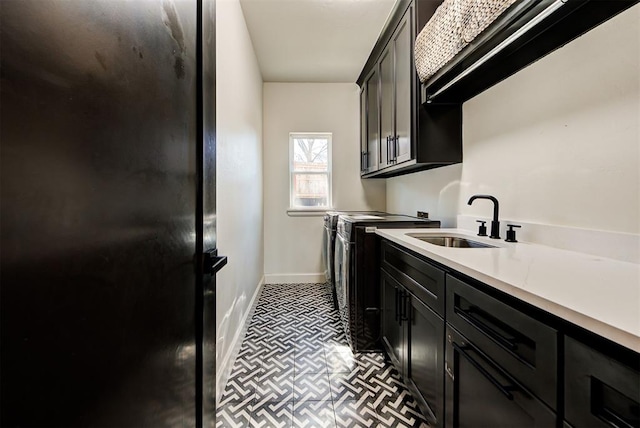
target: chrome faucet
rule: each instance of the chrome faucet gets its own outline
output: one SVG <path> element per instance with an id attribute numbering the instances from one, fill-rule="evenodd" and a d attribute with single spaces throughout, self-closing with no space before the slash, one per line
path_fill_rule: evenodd
<path id="1" fill-rule="evenodd" d="M 498 200 L 494 197 L 490 195 L 474 195 L 468 200 L 468 205 L 472 205 L 473 201 L 477 199 L 487 199 L 492 201 L 494 205 L 493 214 L 493 220 L 491 221 L 490 238 L 496 239 L 500 239 L 499 232 L 500 228 L 500 224 L 498 218 L 499 208 L 499 204 Z"/>

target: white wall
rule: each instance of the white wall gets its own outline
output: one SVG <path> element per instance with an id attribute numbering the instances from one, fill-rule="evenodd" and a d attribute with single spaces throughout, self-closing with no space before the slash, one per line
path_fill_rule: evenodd
<path id="1" fill-rule="evenodd" d="M 218 393 L 223 390 L 227 365 L 233 362 L 233 349 L 236 341 L 241 338 L 243 319 L 248 313 L 250 302 L 262 280 L 264 264 L 263 248 L 262 107 L 262 78 L 238 0 L 216 0 L 217 111 L 217 243 L 220 254 L 228 256 L 228 264 L 217 276 L 217 345 Z"/>
<path id="2" fill-rule="evenodd" d="M 501 217 L 515 222 L 601 230 L 631 234 L 640 234 L 640 134 L 640 26 L 640 6 L 635 6 L 467 102 L 463 105 L 463 164 L 391 179 L 387 183 L 387 210 L 411 214 L 418 208 L 430 210 L 433 216 L 447 219 L 447 226 L 456 225 L 451 220 L 460 214 L 465 224 L 472 224 L 467 217 L 472 219 L 491 216 L 490 202 L 478 201 L 470 207 L 465 203 L 472 194 L 487 193 L 496 196 L 501 202 Z"/>
<path id="3" fill-rule="evenodd" d="M 289 132 L 332 132 L 333 204 L 335 209 L 348 210 L 379 210 L 385 207 L 385 180 L 359 180 L 359 90 L 356 84 L 342 83 L 265 83 L 263 87 L 264 189 L 265 267 L 266 282 L 323 281 L 321 274 L 324 270 L 321 259 L 323 220 L 321 216 L 299 217 L 286 215 L 289 202 Z"/>

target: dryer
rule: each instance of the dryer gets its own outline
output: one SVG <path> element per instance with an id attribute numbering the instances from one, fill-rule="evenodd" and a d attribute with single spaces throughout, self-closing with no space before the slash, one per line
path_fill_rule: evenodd
<path id="1" fill-rule="evenodd" d="M 337 306 L 348 342 L 353 351 L 382 351 L 380 340 L 381 299 L 379 271 L 380 241 L 375 233 L 376 228 L 440 228 L 440 221 L 407 216 L 388 214 L 343 214 L 338 216 L 334 261 L 334 276 Z"/>

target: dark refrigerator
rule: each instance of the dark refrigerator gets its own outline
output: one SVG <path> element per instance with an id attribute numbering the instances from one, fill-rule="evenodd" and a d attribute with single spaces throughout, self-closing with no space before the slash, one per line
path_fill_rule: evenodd
<path id="1" fill-rule="evenodd" d="M 180 427 L 215 425 L 215 272 L 225 261 L 209 249 L 215 249 L 215 48 L 214 1 L 178 0 L 129 1 L 117 0 L 3 0 L 0 5 L 1 56 L 0 213 L 0 331 L 0 426 Z"/>

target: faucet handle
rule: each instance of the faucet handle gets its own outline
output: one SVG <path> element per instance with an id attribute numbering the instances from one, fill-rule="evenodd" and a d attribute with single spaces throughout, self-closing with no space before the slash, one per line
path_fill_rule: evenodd
<path id="1" fill-rule="evenodd" d="M 476 220 L 476 222 L 480 223 L 478 233 L 477 235 L 480 236 L 487 236 L 487 234 L 486 221 L 480 220 Z"/>
<path id="2" fill-rule="evenodd" d="M 516 238 L 516 232 L 513 228 L 521 228 L 521 225 L 507 224 L 508 229 L 507 232 L 507 238 L 504 240 L 507 242 L 518 242 Z"/>

